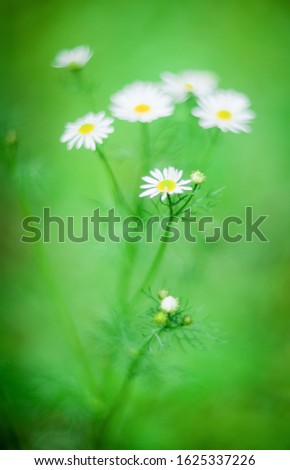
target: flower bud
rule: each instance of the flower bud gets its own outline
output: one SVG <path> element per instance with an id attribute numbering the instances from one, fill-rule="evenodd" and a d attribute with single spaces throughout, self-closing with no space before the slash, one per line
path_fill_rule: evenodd
<path id="1" fill-rule="evenodd" d="M 195 170 L 190 176 L 191 179 L 193 183 L 197 185 L 200 184 L 204 183 L 206 179 L 206 177 L 203 173 L 198 170 Z"/>
<path id="2" fill-rule="evenodd" d="M 161 300 L 168 296 L 169 295 L 169 291 L 165 289 L 163 289 L 158 292 L 158 296 Z"/>
<path id="3" fill-rule="evenodd" d="M 185 315 L 182 321 L 183 326 L 188 326 L 192 323 L 192 319 L 190 315 L 186 315 L 186 317 Z"/>
<path id="4" fill-rule="evenodd" d="M 164 312 L 171 313 L 175 312 L 178 310 L 179 306 L 179 300 L 176 298 L 172 296 L 166 296 L 161 302 L 161 308 Z"/>
<path id="5" fill-rule="evenodd" d="M 154 319 L 155 323 L 159 326 L 165 326 L 167 322 L 168 318 L 166 314 L 167 313 L 161 312 L 157 312 L 156 314 L 155 312 Z"/>

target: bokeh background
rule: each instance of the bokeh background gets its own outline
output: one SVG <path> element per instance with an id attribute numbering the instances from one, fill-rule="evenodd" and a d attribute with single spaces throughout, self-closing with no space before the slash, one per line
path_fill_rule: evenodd
<path id="1" fill-rule="evenodd" d="M 89 112 L 108 108 L 110 95 L 134 80 L 158 81 L 160 72 L 190 69 L 213 70 L 220 78 L 220 86 L 247 93 L 258 116 L 249 135 L 224 135 L 201 169 L 209 176 L 204 191 L 224 187 L 220 202 L 212 211 L 218 222 L 228 215 L 243 215 L 246 205 L 253 206 L 255 214 L 269 214 L 263 228 L 270 242 L 205 244 L 201 239 L 197 246 L 182 242 L 168 250 L 158 274 L 151 284 L 152 292 L 167 286 L 176 295 L 186 299 L 206 325 L 195 348 L 174 346 L 154 347 L 132 387 L 126 403 L 116 417 L 102 444 L 103 449 L 290 449 L 289 225 L 289 78 L 290 14 L 288 2 L 280 0 L 208 1 L 116 1 L 68 0 L 44 2 L 15 0 L 1 4 L 6 41 L 2 51 L 1 162 L 1 327 L 0 331 L 1 369 L 0 439 L 2 448 L 45 449 L 88 449 L 97 446 L 93 436 L 99 420 L 117 393 L 131 357 L 140 344 L 148 318 L 145 313 L 151 302 L 145 297 L 139 300 L 126 318 L 120 318 L 117 289 L 119 273 L 124 265 L 124 246 L 111 243 L 57 243 L 55 233 L 51 243 L 31 245 L 21 243 L 21 220 L 25 214 L 41 215 L 45 206 L 61 217 L 89 215 L 95 207 L 109 208 L 112 202 L 104 169 L 95 154 L 84 150 L 68 152 L 58 141 L 65 124 Z M 137 199 L 142 152 L 139 125 L 117 121 L 115 133 L 104 148 L 130 202 Z M 176 129 L 192 125 L 190 142 L 178 131 L 174 143 L 157 140 L 169 121 L 164 120 L 151 125 L 154 166 L 173 164 L 188 172 L 196 167 L 207 143 L 208 133 L 187 120 Z M 57 51 L 86 43 L 96 52 L 81 77 L 87 89 L 79 92 L 68 76 L 50 65 Z M 130 290 L 138 285 L 156 249 L 155 245 L 141 247 Z M 181 124 L 184 109 L 180 107 Z"/>

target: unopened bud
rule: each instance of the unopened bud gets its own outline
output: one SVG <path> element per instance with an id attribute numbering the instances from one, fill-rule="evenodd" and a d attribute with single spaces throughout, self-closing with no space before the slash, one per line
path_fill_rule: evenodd
<path id="1" fill-rule="evenodd" d="M 188 325 L 192 324 L 192 319 L 190 315 L 186 315 L 183 319 L 182 323 L 184 327 L 185 326 L 190 326 Z"/>
<path id="2" fill-rule="evenodd" d="M 154 320 L 157 325 L 160 326 L 165 326 L 167 322 L 168 318 L 166 314 L 167 313 L 161 312 L 157 312 L 154 316 Z"/>
<path id="3" fill-rule="evenodd" d="M 198 170 L 195 170 L 190 176 L 191 179 L 194 184 L 201 184 L 205 182 L 206 178 L 206 177 L 203 173 Z"/>
<path id="4" fill-rule="evenodd" d="M 163 289 L 158 292 L 158 297 L 162 300 L 169 295 L 169 291 L 165 289 Z"/>

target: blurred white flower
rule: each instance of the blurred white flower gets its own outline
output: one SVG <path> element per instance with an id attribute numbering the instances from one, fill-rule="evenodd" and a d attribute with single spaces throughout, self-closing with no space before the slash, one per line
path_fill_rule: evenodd
<path id="1" fill-rule="evenodd" d="M 161 308 L 164 312 L 171 313 L 172 313 L 178 310 L 179 306 L 179 299 L 172 296 L 166 296 L 161 302 Z"/>
<path id="2" fill-rule="evenodd" d="M 110 125 L 115 121 L 111 118 L 105 116 L 105 112 L 103 111 L 97 114 L 90 113 L 72 123 L 67 123 L 64 133 L 60 139 L 62 143 L 67 143 L 68 150 L 71 150 L 74 146 L 78 149 L 83 146 L 87 149 L 94 150 L 96 149 L 96 143 L 102 144 L 104 139 L 108 137 L 108 135 L 114 131 L 114 128 Z"/>
<path id="3" fill-rule="evenodd" d="M 138 121 L 145 122 L 150 122 L 159 118 L 173 114 L 174 108 L 172 104 L 172 100 L 162 92 L 160 86 L 149 82 L 136 82 L 130 85 L 129 85 L 111 97 L 111 104 L 110 108 L 113 115 L 122 120 L 126 120 L 132 122 Z"/>
<path id="4" fill-rule="evenodd" d="M 255 113 L 249 109 L 250 105 L 249 99 L 243 94 L 230 90 L 226 91 L 218 91 L 208 96 L 200 97 L 197 101 L 198 107 L 192 110 L 193 115 L 199 118 L 199 124 L 201 127 L 208 128 L 217 127 L 224 132 L 230 131 L 235 133 L 244 132 L 250 132 L 250 128 L 248 124 L 254 119 Z"/>
<path id="5" fill-rule="evenodd" d="M 201 96 L 212 92 L 216 88 L 217 84 L 217 77 L 213 73 L 205 71 L 184 71 L 177 74 L 174 74 L 170 72 L 165 72 L 161 74 L 161 78 L 163 82 L 162 88 L 164 91 L 166 93 L 173 98 L 175 102 L 181 102 L 187 99 L 190 95 Z"/>
<path id="6" fill-rule="evenodd" d="M 205 182 L 206 178 L 205 174 L 204 174 L 198 170 L 196 170 L 190 175 L 191 181 L 195 184 L 203 184 L 201 183 Z"/>
<path id="7" fill-rule="evenodd" d="M 169 195 L 176 194 L 180 194 L 187 190 L 192 190 L 192 187 L 186 185 L 192 181 L 189 179 L 185 180 L 181 180 L 183 172 L 182 170 L 178 170 L 172 167 L 167 167 L 162 172 L 158 169 L 150 171 L 151 176 L 141 177 L 147 183 L 142 185 L 141 184 L 141 188 L 146 190 L 140 194 L 140 197 L 149 196 L 152 198 L 159 194 L 162 194 L 161 198 L 162 202 L 167 196 L 168 193 Z"/>
<path id="8" fill-rule="evenodd" d="M 92 57 L 93 53 L 88 46 L 80 46 L 70 50 L 63 50 L 58 53 L 55 58 L 52 66 L 56 68 L 67 68 L 72 70 L 76 70 L 84 68 L 84 67 L 90 59 Z"/>

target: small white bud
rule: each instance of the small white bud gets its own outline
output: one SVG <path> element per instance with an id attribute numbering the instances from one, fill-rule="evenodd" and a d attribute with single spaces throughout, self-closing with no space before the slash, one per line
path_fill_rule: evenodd
<path id="1" fill-rule="evenodd" d="M 203 173 L 198 170 L 195 170 L 190 176 L 191 179 L 194 184 L 201 184 L 205 182 L 206 178 L 206 177 Z"/>

